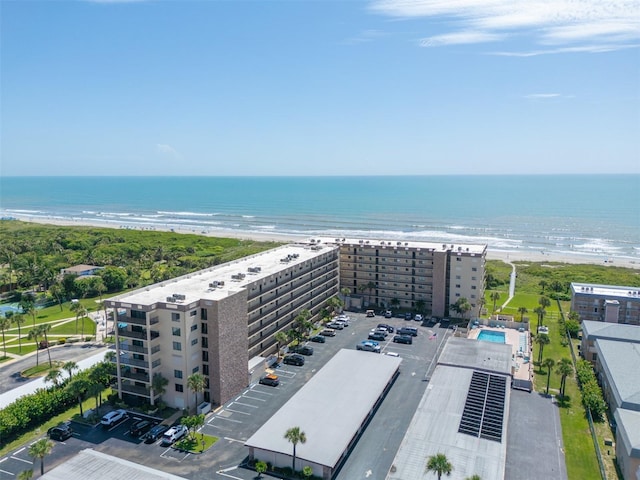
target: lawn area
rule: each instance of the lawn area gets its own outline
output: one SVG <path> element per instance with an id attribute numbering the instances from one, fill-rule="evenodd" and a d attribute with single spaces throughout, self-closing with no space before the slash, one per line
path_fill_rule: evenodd
<path id="1" fill-rule="evenodd" d="M 32 352 L 36 350 L 36 346 L 34 342 L 26 343 L 24 342 L 30 342 L 23 338 L 21 351 L 19 353 L 19 346 L 16 341 L 15 346 L 7 346 L 7 352 L 10 353 L 23 355 Z"/>
<path id="2" fill-rule="evenodd" d="M 194 454 L 202 453 L 212 447 L 220 438 L 200 433 L 196 433 L 195 438 L 188 436 L 174 445 L 174 447 L 182 451 L 187 451 Z"/>
<path id="3" fill-rule="evenodd" d="M 88 318 L 79 319 L 77 325 L 77 336 L 84 332 L 84 336 L 91 336 L 95 335 L 96 329 L 96 322 Z M 76 335 L 76 321 L 74 320 L 51 328 L 49 334 L 54 335 L 67 335 L 69 336 Z"/>
<path id="4" fill-rule="evenodd" d="M 53 365 L 50 369 L 48 361 L 48 357 L 45 356 L 45 361 L 40 363 L 40 365 L 32 367 L 21 372 L 22 377 L 37 377 L 44 376 L 48 373 L 51 368 L 60 368 L 63 362 L 57 361 L 53 361 L 52 364 Z"/>

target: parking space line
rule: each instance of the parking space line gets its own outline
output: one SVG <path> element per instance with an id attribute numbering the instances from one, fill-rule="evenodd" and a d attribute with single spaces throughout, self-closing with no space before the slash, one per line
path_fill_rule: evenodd
<path id="1" fill-rule="evenodd" d="M 243 397 L 245 398 L 258 401 L 266 402 L 266 399 L 262 399 L 248 396 Z"/>
<path id="2" fill-rule="evenodd" d="M 8 458 L 9 457 L 4 457 L 6 458 L 0 459 L 0 463 L 1 463 L 7 460 Z"/>
<path id="3" fill-rule="evenodd" d="M 245 406 L 252 408 L 260 408 L 257 405 L 253 405 L 239 402 L 234 402 L 235 404 Z"/>
<path id="4" fill-rule="evenodd" d="M 20 449 L 15 452 L 14 451 L 14 455 L 16 455 L 20 453 L 26 449 L 26 447 L 24 447 Z"/>
<path id="5" fill-rule="evenodd" d="M 15 460 L 16 460 L 32 465 L 33 463 L 33 461 L 30 461 L 26 460 L 13 456 L 10 457 Z"/>
<path id="6" fill-rule="evenodd" d="M 236 413 L 243 414 L 248 416 L 252 415 L 250 413 L 238 411 L 227 408 L 226 410 L 231 412 Z"/>
<path id="7" fill-rule="evenodd" d="M 233 442 L 242 443 L 242 444 L 246 443 L 246 440 L 239 440 L 228 437 L 224 437 L 224 439 Z"/>
<path id="8" fill-rule="evenodd" d="M 11 472 L 5 471 L 0 469 L 0 472 L 6 474 L 13 476 L 15 476 L 15 474 Z"/>
<path id="9" fill-rule="evenodd" d="M 219 416 L 217 416 L 213 418 L 208 422 L 209 426 L 213 420 L 218 419 L 229 421 L 235 423 L 244 423 L 241 421 L 232 419 Z"/>
<path id="10" fill-rule="evenodd" d="M 263 395 L 272 396 L 273 396 L 273 392 L 272 394 L 271 391 L 267 391 L 266 389 L 262 388 L 255 388 L 258 387 L 258 384 L 256 384 L 252 387 L 251 392 L 252 393 L 258 393 Z M 269 387 L 272 388 L 274 387 Z"/>

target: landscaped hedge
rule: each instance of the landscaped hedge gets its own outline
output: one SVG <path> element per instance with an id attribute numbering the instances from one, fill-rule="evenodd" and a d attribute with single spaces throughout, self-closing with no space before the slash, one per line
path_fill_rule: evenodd
<path id="1" fill-rule="evenodd" d="M 53 386 L 47 389 L 40 389 L 29 395 L 23 396 L 0 411 L 0 448 L 21 434 L 45 422 L 68 409 L 77 402 L 76 398 L 69 394 L 67 389 Z"/>
<path id="2" fill-rule="evenodd" d="M 600 421 L 604 418 L 604 414 L 606 410 L 606 403 L 604 400 L 601 388 L 598 384 L 592 365 L 587 360 L 579 360 L 576 366 L 576 372 L 582 393 L 582 397 L 585 407 L 591 410 L 592 417 L 596 421 Z"/>

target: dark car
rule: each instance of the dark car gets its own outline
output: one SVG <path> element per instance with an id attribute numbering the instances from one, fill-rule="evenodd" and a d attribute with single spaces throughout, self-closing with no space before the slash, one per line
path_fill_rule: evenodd
<path id="1" fill-rule="evenodd" d="M 153 427 L 144 435 L 144 439 L 146 443 L 151 443 L 156 441 L 161 438 L 165 431 L 169 429 L 169 425 L 160 424 Z"/>
<path id="2" fill-rule="evenodd" d="M 380 323 L 382 324 L 378 324 L 378 328 L 384 328 L 390 333 L 394 333 L 394 327 L 390 326 L 391 325 Z"/>
<path id="3" fill-rule="evenodd" d="M 398 335 L 407 335 L 412 336 L 414 337 L 418 335 L 418 331 L 417 328 L 411 327 L 402 327 L 397 330 Z"/>
<path id="4" fill-rule="evenodd" d="M 404 315 L 405 320 L 412 320 L 413 316 L 412 313 L 408 312 Z"/>
<path id="5" fill-rule="evenodd" d="M 268 374 L 263 376 L 262 376 L 259 381 L 260 384 L 265 385 L 271 386 L 275 387 L 279 385 L 279 377 L 276 375 L 272 374 Z"/>
<path id="6" fill-rule="evenodd" d="M 296 346 L 291 348 L 290 351 L 293 353 L 297 353 L 302 355 L 309 356 L 313 355 L 313 348 L 309 346 L 305 345 L 301 346 Z"/>
<path id="7" fill-rule="evenodd" d="M 63 441 L 69 438 L 73 435 L 73 431 L 68 424 L 62 424 L 57 426 L 49 428 L 47 434 L 49 438 L 54 440 Z"/>
<path id="8" fill-rule="evenodd" d="M 289 354 L 284 357 L 283 362 L 284 364 L 291 365 L 300 366 L 304 365 L 305 361 L 305 359 L 302 355 L 296 354 Z"/>
<path id="9" fill-rule="evenodd" d="M 130 433 L 132 436 L 139 437 L 149 431 L 154 424 L 149 420 L 140 420 L 133 425 L 130 430 Z"/>
<path id="10" fill-rule="evenodd" d="M 412 337 L 408 335 L 395 335 L 393 339 L 393 342 L 398 343 L 408 344 L 412 344 Z"/>
<path id="11" fill-rule="evenodd" d="M 379 332 L 373 332 L 368 335 L 368 339 L 370 340 L 381 341 L 385 341 L 385 336 L 383 333 Z"/>
<path id="12" fill-rule="evenodd" d="M 320 335 L 317 335 L 310 338 L 311 343 L 312 342 L 319 343 L 324 343 L 326 342 L 326 338 L 324 336 Z"/>

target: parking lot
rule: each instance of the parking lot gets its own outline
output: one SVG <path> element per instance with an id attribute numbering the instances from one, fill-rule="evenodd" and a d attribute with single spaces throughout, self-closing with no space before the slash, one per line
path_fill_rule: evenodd
<path id="1" fill-rule="evenodd" d="M 276 387 L 254 383 L 207 417 L 202 432 L 218 437 L 219 441 L 204 454 L 191 454 L 160 446 L 159 442 L 148 444 L 127 434 L 135 419 L 131 417 L 107 430 L 100 427 L 92 428 L 74 424 L 75 436 L 63 442 L 56 442 L 52 453 L 44 461 L 47 470 L 85 448 L 93 448 L 102 452 L 195 480 L 218 478 L 253 479 L 256 473 L 240 467 L 248 455 L 243 443 L 289 399 L 341 348 L 355 349 L 357 343 L 367 339 L 368 333 L 380 323 L 386 323 L 396 328 L 405 326 L 418 327 L 418 336 L 413 338 L 413 345 L 393 343 L 393 333 L 384 341 L 380 341 L 381 354 L 394 353 L 402 358 L 401 373 L 336 477 L 340 480 L 367 478 L 384 478 L 391 465 L 404 433 L 427 386 L 425 379 L 435 366 L 434 356 L 442 347 L 451 330 L 399 318 L 367 317 L 362 314 L 349 313 L 351 324 L 322 343 L 310 343 L 314 350 L 313 356 L 305 356 L 305 366 L 279 365 L 272 370 L 280 378 L 280 384 Z M 31 468 L 32 459 L 27 456 L 26 446 L 0 460 L 0 479 L 13 478 L 21 471 Z M 327 405 L 327 411 L 317 412 L 319 421 L 334 408 L 349 408 L 348 405 Z M 363 350 L 362 355 L 377 355 Z"/>

